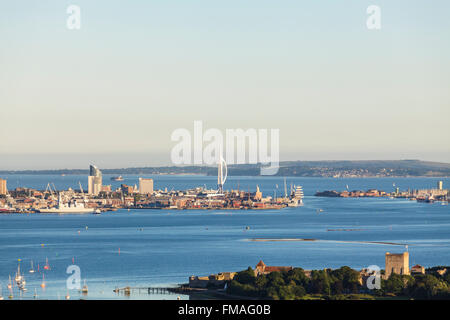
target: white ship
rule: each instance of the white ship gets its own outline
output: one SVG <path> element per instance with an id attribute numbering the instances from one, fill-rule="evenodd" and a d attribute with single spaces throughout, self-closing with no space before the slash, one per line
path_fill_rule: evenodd
<path id="1" fill-rule="evenodd" d="M 80 213 L 84 214 L 85 213 L 94 213 L 95 208 L 86 208 L 84 204 L 85 203 L 78 203 L 75 199 L 71 200 L 67 203 L 63 203 L 62 199 L 60 194 L 58 198 L 58 203 L 56 207 L 38 210 L 38 212 L 43 213 L 54 213 L 61 214 Z"/>
<path id="2" fill-rule="evenodd" d="M 290 201 L 288 202 L 288 206 L 290 207 L 294 207 L 303 206 L 303 196 L 304 198 L 303 190 L 301 186 L 294 186 L 294 189 L 291 193 Z"/>

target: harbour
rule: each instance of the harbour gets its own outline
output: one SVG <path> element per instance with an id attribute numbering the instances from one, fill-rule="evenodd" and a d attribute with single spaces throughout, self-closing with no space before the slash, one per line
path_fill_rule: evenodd
<path id="1" fill-rule="evenodd" d="M 419 262 L 425 266 L 446 265 L 450 260 L 449 215 L 448 206 L 410 201 L 406 199 L 374 198 L 330 198 L 313 196 L 317 190 L 340 189 L 348 185 L 354 189 L 373 189 L 388 190 L 394 182 L 401 188 L 428 188 L 436 184 L 436 178 L 363 178 L 359 179 L 307 178 L 287 178 L 288 183 L 302 185 L 304 191 L 303 206 L 285 208 L 281 210 L 154 210 L 150 209 L 130 210 L 122 208 L 99 215 L 91 214 L 0 214 L 0 279 L 4 297 L 8 298 L 8 275 L 14 276 L 21 258 L 21 272 L 25 274 L 27 291 L 23 292 L 14 287 L 13 299 L 65 299 L 66 292 L 67 267 L 74 264 L 80 267 L 82 283 L 86 280 L 89 290 L 85 296 L 78 290 L 69 290 L 70 299 L 178 299 L 190 299 L 188 294 L 141 293 L 128 296 L 114 293 L 115 288 L 135 287 L 139 288 L 158 287 L 173 287 L 185 282 L 189 276 L 241 270 L 261 259 L 273 265 L 294 265 L 307 269 L 338 268 L 345 265 L 359 269 L 374 264 L 383 266 L 385 251 L 396 252 L 408 244 L 412 263 Z M 153 176 L 158 189 L 188 189 L 205 184 L 209 190 L 217 184 L 216 177 L 192 176 Z M 239 187 L 245 189 L 258 185 L 264 194 L 273 194 L 278 184 L 278 193 L 282 194 L 284 177 L 229 177 L 227 183 L 230 189 Z M 84 176 L 21 176 L 19 183 L 34 187 L 53 181 L 57 189 L 68 189 Z M 322 241 L 248 241 L 248 239 L 317 239 Z M 138 183 L 139 176 L 125 177 L 128 184 Z M 351 232 L 329 232 L 328 230 L 355 230 Z M 32 260 L 35 273 L 28 273 Z M 9 177 L 10 184 L 14 185 L 14 177 Z M 51 270 L 46 270 L 47 260 Z M 442 179 L 447 186 L 449 179 Z M 45 280 L 45 289 L 40 286 Z"/>

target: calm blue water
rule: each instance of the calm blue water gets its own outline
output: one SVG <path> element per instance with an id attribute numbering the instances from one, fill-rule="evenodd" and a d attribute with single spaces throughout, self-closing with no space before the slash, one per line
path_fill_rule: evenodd
<path id="1" fill-rule="evenodd" d="M 9 275 L 14 276 L 19 258 L 23 270 L 28 271 L 32 259 L 36 270 L 39 263 L 41 273 L 25 273 L 28 291 L 22 296 L 14 289 L 15 298 L 31 299 L 35 289 L 41 299 L 63 299 L 66 294 L 66 268 L 74 262 L 80 267 L 82 280 L 86 279 L 89 289 L 88 299 L 125 298 L 112 292 L 115 287 L 134 286 L 165 286 L 188 282 L 189 275 L 205 275 L 225 271 L 238 271 L 257 264 L 261 258 L 267 265 L 292 265 L 309 269 L 334 268 L 346 265 L 359 269 L 375 264 L 384 269 L 384 252 L 403 252 L 404 246 L 362 243 L 366 241 L 392 242 L 409 245 L 410 265 L 418 263 L 425 266 L 450 265 L 450 208 L 439 203 L 428 204 L 398 199 L 346 199 L 313 197 L 317 190 L 344 190 L 347 183 L 351 190 L 376 188 L 391 192 L 394 184 L 401 189 L 433 188 L 439 179 L 417 178 L 329 179 L 321 178 L 288 178 L 286 182 L 302 185 L 306 194 L 304 207 L 270 211 L 209 211 L 121 210 L 100 215 L 0 215 L 0 280 L 4 296 L 9 295 L 6 287 Z M 58 189 L 77 188 L 79 180 L 86 186 L 86 176 L 8 176 L 8 187 L 13 190 L 17 185 L 45 189 L 47 182 L 53 182 Z M 273 195 L 275 189 L 280 196 L 284 188 L 283 179 L 278 177 L 230 177 L 225 187 L 255 190 L 257 184 L 265 194 Z M 217 178 L 197 176 L 154 176 L 156 188 L 181 189 L 202 185 L 213 188 Z M 247 240 L 253 238 L 312 238 L 322 240 L 314 242 L 256 242 Z M 131 295 L 130 299 L 175 299 L 177 295 L 150 295 L 142 293 Z M 52 270 L 45 271 L 46 289 L 41 289 L 42 268 L 47 257 Z M 128 176 L 123 183 L 133 185 L 138 183 L 138 176 Z M 353 228 L 362 230 L 347 232 L 326 229 Z M 73 300 L 82 297 L 76 290 L 70 290 Z M 445 187 L 450 185 L 450 179 L 442 179 Z M 104 184 L 109 183 L 109 176 L 104 176 Z M 121 184 L 112 182 L 113 187 Z"/>

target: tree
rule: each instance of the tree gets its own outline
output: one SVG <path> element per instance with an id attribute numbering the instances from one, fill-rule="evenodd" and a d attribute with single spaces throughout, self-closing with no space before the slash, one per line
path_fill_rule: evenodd
<path id="1" fill-rule="evenodd" d="M 254 271 L 251 267 L 248 267 L 248 269 L 244 271 L 237 273 L 234 279 L 238 282 L 242 284 L 249 284 L 254 285 L 255 283 L 256 277 Z"/>
<path id="2" fill-rule="evenodd" d="M 391 276 L 387 279 L 388 280 L 382 281 L 382 290 L 383 288 L 385 294 L 388 293 L 396 295 L 399 295 L 403 293 L 404 287 L 404 283 L 402 277 L 399 275 L 394 273 L 390 275 Z"/>
<path id="3" fill-rule="evenodd" d="M 287 272 L 285 282 L 295 281 L 295 285 L 296 284 L 301 286 L 305 288 L 307 287 L 309 283 L 309 279 L 305 274 L 303 269 L 301 268 L 294 268 L 294 269 Z"/>
<path id="4" fill-rule="evenodd" d="M 280 287 L 285 285 L 284 277 L 283 276 L 280 272 L 272 272 L 267 275 L 267 278 L 270 286 L 276 287 Z"/>
<path id="5" fill-rule="evenodd" d="M 330 281 L 327 273 L 323 270 L 315 270 L 311 272 L 311 277 L 310 288 L 312 293 L 323 294 L 330 295 L 331 293 Z"/>

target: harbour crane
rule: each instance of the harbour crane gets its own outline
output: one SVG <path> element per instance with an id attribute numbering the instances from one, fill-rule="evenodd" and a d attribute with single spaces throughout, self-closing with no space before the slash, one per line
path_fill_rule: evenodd
<path id="1" fill-rule="evenodd" d="M 81 192 L 83 197 L 83 201 L 86 203 L 87 202 L 85 194 L 80 181 L 79 180 L 79 184 L 80 190 Z"/>

